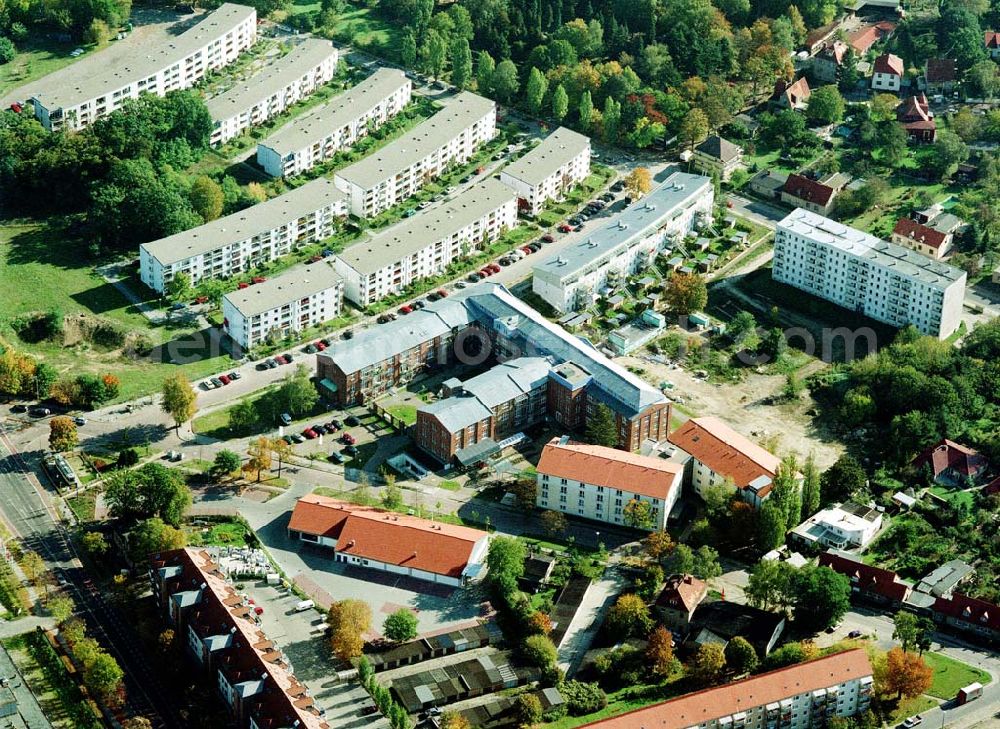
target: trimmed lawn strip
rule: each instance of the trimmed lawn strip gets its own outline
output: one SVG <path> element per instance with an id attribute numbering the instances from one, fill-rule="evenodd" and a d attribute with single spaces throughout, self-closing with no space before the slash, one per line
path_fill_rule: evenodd
<path id="1" fill-rule="evenodd" d="M 934 670 L 933 683 L 925 694 L 943 700 L 952 700 L 960 689 L 976 681 L 986 686 L 991 680 L 990 674 L 983 670 L 949 657 L 940 653 L 928 653 L 923 654 L 924 661 Z"/>

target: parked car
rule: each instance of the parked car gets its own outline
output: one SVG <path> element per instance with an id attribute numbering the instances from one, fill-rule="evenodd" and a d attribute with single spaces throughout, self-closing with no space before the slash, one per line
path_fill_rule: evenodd
<path id="1" fill-rule="evenodd" d="M 280 421 L 281 421 L 282 425 L 287 426 L 292 423 L 292 418 L 290 414 L 286 412 L 287 413 L 281 413 L 279 417 Z"/>
<path id="2" fill-rule="evenodd" d="M 572 228 L 571 227 L 568 223 L 565 223 L 558 226 L 558 230 L 564 233 L 566 233 L 570 232 Z"/>
<path id="3" fill-rule="evenodd" d="M 325 424 L 325 427 L 328 433 L 334 433 L 341 428 L 339 421 L 333 420 Z"/>
<path id="4" fill-rule="evenodd" d="M 333 426 L 335 430 L 340 430 L 343 426 L 340 420 L 336 419 L 331 420 L 329 424 Z"/>
<path id="5" fill-rule="evenodd" d="M 328 460 L 334 463 L 341 464 L 345 463 L 346 460 L 342 454 L 336 451 L 332 451 L 329 456 Z"/>
<path id="6" fill-rule="evenodd" d="M 73 419 L 74 424 L 78 426 L 82 426 L 86 424 L 86 418 L 79 416 L 75 416 Z"/>
<path id="7" fill-rule="evenodd" d="M 346 329 L 341 335 L 342 339 L 349 340 L 353 338 L 354 334 L 352 329 Z"/>
<path id="8" fill-rule="evenodd" d="M 321 424 L 314 424 L 311 428 L 318 434 L 327 434 L 328 431 L 325 425 Z"/>
<path id="9" fill-rule="evenodd" d="M 860 630 L 853 630 L 849 632 L 847 637 L 852 639 L 856 639 L 861 637 L 862 635 L 862 631 Z"/>
<path id="10" fill-rule="evenodd" d="M 501 266 L 508 266 L 512 264 L 513 260 L 509 257 L 505 256 L 498 261 Z"/>
<path id="11" fill-rule="evenodd" d="M 542 240 L 548 243 L 551 243 L 555 241 L 555 237 L 551 234 L 546 234 L 542 236 Z"/>
<path id="12" fill-rule="evenodd" d="M 414 302 L 412 306 L 416 309 L 421 309 L 425 308 L 426 304 L 426 302 L 422 300 L 418 300 Z"/>
<path id="13" fill-rule="evenodd" d="M 483 275 L 481 275 L 481 272 L 472 272 L 467 276 L 467 280 L 473 283 L 477 283 L 480 279 L 486 277 Z"/>
<path id="14" fill-rule="evenodd" d="M 448 296 L 448 292 L 445 289 L 441 288 L 443 289 L 438 289 L 436 292 L 440 298 L 445 298 Z"/>
<path id="15" fill-rule="evenodd" d="M 238 371 L 233 371 L 228 374 L 229 379 L 232 380 L 238 380 L 242 377 L 241 373 L 237 372 Z"/>
<path id="16" fill-rule="evenodd" d="M 533 242 L 528 245 L 528 247 L 532 252 L 536 252 L 540 250 L 542 246 L 541 245 L 541 244 L 537 242 Z"/>
<path id="17" fill-rule="evenodd" d="M 900 726 L 904 727 L 907 729 L 914 727 L 922 723 L 923 719 L 920 715 L 915 715 L 917 716 L 909 717 L 904 720 Z"/>
<path id="18" fill-rule="evenodd" d="M 353 457 L 358 454 L 359 450 L 355 445 L 349 444 L 344 447 L 342 451 Z"/>
<path id="19" fill-rule="evenodd" d="M 297 433 L 290 435 L 292 439 L 296 444 L 300 444 L 304 442 L 305 438 L 301 435 Z"/>
<path id="20" fill-rule="evenodd" d="M 495 274 L 500 272 L 500 267 L 495 264 L 491 264 L 487 266 L 487 268 L 491 273 Z"/>
<path id="21" fill-rule="evenodd" d="M 323 351 L 329 346 L 324 340 L 320 340 L 316 342 L 315 341 L 314 345 L 318 351 Z"/>
<path id="22" fill-rule="evenodd" d="M 405 210 L 402 215 L 403 218 L 407 218 L 411 217 L 415 215 L 417 211 L 415 209 L 411 208 L 406 210 Z"/>
<path id="23" fill-rule="evenodd" d="M 615 198 L 614 194 L 610 192 L 607 192 L 600 196 L 601 200 L 608 203 L 612 202 Z"/>
<path id="24" fill-rule="evenodd" d="M 307 428 L 302 431 L 303 436 L 308 439 L 314 439 L 318 437 L 318 433 L 311 428 Z"/>
<path id="25" fill-rule="evenodd" d="M 349 415 L 345 418 L 345 422 L 347 426 L 356 427 L 360 425 L 360 421 L 359 418 L 353 415 Z"/>
<path id="26" fill-rule="evenodd" d="M 344 444 L 348 445 L 352 445 L 352 446 L 356 444 L 356 438 L 349 433 L 344 432 L 340 439 Z"/>
<path id="27" fill-rule="evenodd" d="M 219 381 L 224 385 L 228 385 L 231 381 L 229 376 L 224 374 L 219 376 Z"/>
<path id="28" fill-rule="evenodd" d="M 610 186 L 610 190 L 613 192 L 619 192 L 625 189 L 625 184 L 623 180 L 619 180 Z"/>
<path id="29" fill-rule="evenodd" d="M 31 414 L 37 417 L 45 417 L 51 415 L 52 411 L 46 407 L 42 406 L 40 407 L 36 407 L 31 410 Z"/>
<path id="30" fill-rule="evenodd" d="M 27 413 L 28 409 L 27 405 L 23 404 L 16 404 L 11 408 L 11 412 L 16 413 Z"/>
<path id="31" fill-rule="evenodd" d="M 457 289 L 463 289 L 467 287 L 466 283 L 462 281 L 458 281 L 454 283 L 454 287 Z"/>
<path id="32" fill-rule="evenodd" d="M 286 360 L 284 355 L 277 355 L 272 359 L 278 365 L 282 365 L 287 364 L 287 360 Z"/>
<path id="33" fill-rule="evenodd" d="M 303 350 L 305 353 L 310 354 L 316 353 L 317 349 L 315 345 L 310 343 L 304 347 Z"/>
<path id="34" fill-rule="evenodd" d="M 432 201 L 427 200 L 421 203 L 416 207 L 420 210 L 428 209 L 427 208 L 429 207 L 433 204 Z"/>
<path id="35" fill-rule="evenodd" d="M 398 311 L 399 313 L 403 315 L 407 315 L 413 311 L 412 307 L 408 305 L 403 305 Z"/>
<path id="36" fill-rule="evenodd" d="M 211 378 L 211 382 L 215 385 L 216 388 L 221 387 L 223 386 L 223 382 L 218 378 Z"/>
<path id="37" fill-rule="evenodd" d="M 392 320 L 385 314 L 381 314 L 377 319 L 378 324 L 383 324 L 388 322 Z"/>
<path id="38" fill-rule="evenodd" d="M 209 380 L 201 381 L 201 387 L 206 390 L 212 390 L 216 388 L 215 384 Z"/>

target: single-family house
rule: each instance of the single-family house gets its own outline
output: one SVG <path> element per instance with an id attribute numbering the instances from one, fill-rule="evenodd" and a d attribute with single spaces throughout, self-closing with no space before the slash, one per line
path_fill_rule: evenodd
<path id="1" fill-rule="evenodd" d="M 919 454 L 911 463 L 918 471 L 927 469 L 934 482 L 946 485 L 962 484 L 969 479 L 975 480 L 985 472 L 989 464 L 988 459 L 975 450 L 950 440 L 944 439 Z"/>
<path id="2" fill-rule="evenodd" d="M 943 58 L 926 59 L 924 71 L 924 76 L 926 92 L 930 94 L 947 94 L 952 92 L 957 82 L 957 63 L 955 59 Z"/>
<path id="3" fill-rule="evenodd" d="M 911 140 L 921 142 L 934 142 L 936 138 L 936 125 L 925 94 L 921 94 L 906 97 L 897 109 L 897 119 L 903 126 Z"/>
<path id="4" fill-rule="evenodd" d="M 996 31 L 984 31 L 984 47 L 991 58 L 996 59 L 1000 58 L 1000 32 Z"/>
<path id="5" fill-rule="evenodd" d="M 840 71 L 849 48 L 847 44 L 839 40 L 834 40 L 833 42 L 827 43 L 813 59 L 812 64 L 812 71 L 815 79 L 828 83 L 834 83 L 839 79 Z"/>
<path id="6" fill-rule="evenodd" d="M 872 90 L 886 92 L 898 92 L 901 87 L 905 69 L 903 61 L 900 57 L 890 53 L 886 53 L 875 59 L 871 84 Z"/>
<path id="7" fill-rule="evenodd" d="M 923 254 L 935 259 L 942 259 L 950 253 L 954 243 L 954 234 L 950 232 L 944 232 L 906 217 L 898 219 L 891 236 L 892 242 Z"/>
<path id="8" fill-rule="evenodd" d="M 693 164 L 707 175 L 717 174 L 722 181 L 728 181 L 734 171 L 743 166 L 742 158 L 743 154 L 742 148 L 718 135 L 711 135 L 694 149 Z"/>
<path id="9" fill-rule="evenodd" d="M 788 205 L 805 209 L 818 214 L 826 215 L 832 210 L 835 198 L 843 189 L 850 180 L 848 176 L 840 174 L 836 174 L 823 181 L 815 180 L 800 174 L 792 174 L 787 177 L 781 191 L 781 201 Z"/>
<path id="10" fill-rule="evenodd" d="M 679 634 L 686 634 L 694 612 L 707 595 L 708 588 L 706 583 L 689 574 L 678 574 L 668 577 L 665 585 L 654 603 L 654 610 L 661 619 L 666 627 Z"/>
<path id="11" fill-rule="evenodd" d="M 874 538 L 882 527 L 882 514 L 876 509 L 851 502 L 848 502 L 821 510 L 790 531 L 790 539 L 806 546 L 821 546 L 842 549 L 866 547 Z"/>
<path id="12" fill-rule="evenodd" d="M 691 620 L 691 630 L 688 641 L 695 649 L 707 643 L 719 643 L 724 645 L 737 636 L 743 637 L 752 645 L 760 658 L 767 656 L 780 638 L 787 622 L 783 614 L 775 613 L 725 600 L 716 600 L 702 603 L 695 611 Z"/>
<path id="13" fill-rule="evenodd" d="M 784 80 L 778 80 L 771 98 L 771 102 L 780 108 L 799 110 L 805 109 L 811 94 L 808 82 L 804 76 L 791 83 Z"/>

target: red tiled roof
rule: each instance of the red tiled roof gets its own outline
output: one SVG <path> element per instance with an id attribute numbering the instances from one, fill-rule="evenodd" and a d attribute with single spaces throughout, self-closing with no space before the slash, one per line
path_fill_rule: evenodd
<path id="1" fill-rule="evenodd" d="M 294 508 L 288 529 L 336 539 L 337 552 L 451 577 L 459 577 L 468 564 L 477 543 L 489 536 L 486 532 L 463 526 L 442 523 L 353 504 L 317 494 L 311 494 L 300 499 Z"/>
<path id="2" fill-rule="evenodd" d="M 897 119 L 904 122 L 929 121 L 933 121 L 930 115 L 928 102 L 924 94 L 920 94 L 907 97 L 897 108 Z"/>
<path id="3" fill-rule="evenodd" d="M 953 470 L 964 476 L 973 476 L 981 472 L 988 464 L 988 460 L 975 450 L 946 439 L 944 439 L 923 452 L 914 459 L 913 464 L 917 469 L 922 468 L 925 464 L 929 464 L 935 477 L 947 470 Z"/>
<path id="4" fill-rule="evenodd" d="M 680 478 L 683 472 L 683 465 L 657 457 L 643 456 L 613 448 L 569 442 L 562 444 L 559 438 L 554 438 L 544 447 L 536 469 L 538 473 L 587 483 L 592 485 L 625 490 L 648 497 L 666 500 L 674 486 L 680 488 Z"/>
<path id="5" fill-rule="evenodd" d="M 783 191 L 794 197 L 817 205 L 826 206 L 834 195 L 834 189 L 819 182 L 797 174 L 790 174 L 786 180 Z"/>
<path id="6" fill-rule="evenodd" d="M 773 479 L 780 465 L 780 459 L 740 434 L 715 417 L 702 417 L 689 420 L 668 436 L 669 441 L 691 455 L 714 472 L 733 479 L 735 487 L 743 488 L 760 476 L 765 475 Z"/>
<path id="7" fill-rule="evenodd" d="M 896 25 L 888 21 L 881 21 L 875 24 L 864 27 L 856 31 L 849 36 L 849 44 L 860 54 L 864 54 L 876 43 L 890 35 L 895 31 Z"/>
<path id="8" fill-rule="evenodd" d="M 926 63 L 925 74 L 925 80 L 931 83 L 955 81 L 957 76 L 957 65 L 955 60 L 951 59 L 928 59 Z"/>
<path id="9" fill-rule="evenodd" d="M 818 55 L 823 58 L 832 61 L 838 66 L 842 64 L 844 56 L 848 49 L 848 45 L 836 39 L 833 43 L 825 45 Z"/>
<path id="10" fill-rule="evenodd" d="M 662 607 L 675 609 L 690 612 L 703 600 L 707 593 L 707 584 L 691 575 L 672 575 L 667 580 L 665 586 L 657 598 L 655 604 Z"/>
<path id="11" fill-rule="evenodd" d="M 901 58 L 893 54 L 884 54 L 876 58 L 874 64 L 874 72 L 891 75 L 902 76 L 905 70 L 903 62 Z"/>
<path id="12" fill-rule="evenodd" d="M 899 219 L 892 232 L 936 249 L 940 248 L 945 242 L 947 236 L 942 232 L 913 220 L 905 217 Z"/>
<path id="13" fill-rule="evenodd" d="M 794 106 L 800 103 L 804 103 L 810 98 L 811 92 L 806 77 L 802 77 L 790 84 L 784 80 L 778 80 L 775 85 L 775 90 L 771 98 L 776 100 L 783 97 L 787 99 L 790 106 Z"/>
<path id="14" fill-rule="evenodd" d="M 984 43 L 987 49 L 1000 49 L 1000 32 L 994 31 L 984 31 Z"/>
<path id="15" fill-rule="evenodd" d="M 609 729 L 684 729 L 750 709 L 820 689 L 836 686 L 848 681 L 873 675 L 865 649 L 855 649 L 787 667 L 721 686 L 700 691 L 668 701 L 632 711 L 619 716 L 594 722 L 583 726 Z"/>
<path id="16" fill-rule="evenodd" d="M 963 621 L 996 631 L 1000 631 L 1000 606 L 978 599 L 956 593 L 949 599 L 938 597 L 932 611 Z"/>
<path id="17" fill-rule="evenodd" d="M 895 572 L 863 563 L 830 551 L 820 554 L 818 563 L 848 577 L 857 588 L 862 591 L 875 593 L 895 601 L 902 602 L 910 591 L 910 586 L 900 581 Z"/>

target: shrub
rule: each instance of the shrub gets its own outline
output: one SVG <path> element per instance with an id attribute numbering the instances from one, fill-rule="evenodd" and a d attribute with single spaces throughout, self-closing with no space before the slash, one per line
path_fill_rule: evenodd
<path id="1" fill-rule="evenodd" d="M 565 699 L 568 712 L 573 716 L 579 716 L 599 711 L 607 706 L 607 695 L 598 685 L 576 681 L 565 681 L 559 691 Z"/>
<path id="2" fill-rule="evenodd" d="M 538 634 L 532 635 L 525 639 L 522 647 L 522 651 L 525 661 L 532 665 L 542 668 L 555 664 L 557 656 L 557 650 L 551 639 L 544 635 Z"/>

